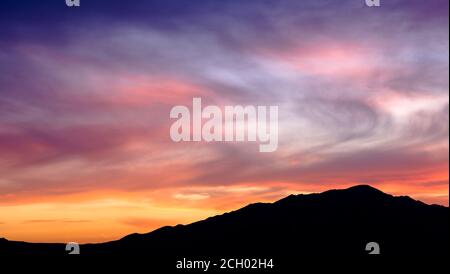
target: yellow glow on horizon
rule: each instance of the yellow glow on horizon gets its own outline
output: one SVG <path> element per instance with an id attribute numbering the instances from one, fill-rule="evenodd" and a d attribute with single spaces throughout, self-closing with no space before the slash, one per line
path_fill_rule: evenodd
<path id="1" fill-rule="evenodd" d="M 35 242 L 66 242 L 73 241 L 81 243 L 94 243 L 115 240 L 132 233 L 146 233 L 167 225 L 187 224 L 230 211 L 238 209 L 250 203 L 259 202 L 273 202 L 291 194 L 321 192 L 330 189 L 342 189 L 358 183 L 345 185 L 333 183 L 327 185 L 303 184 L 301 188 L 295 184 L 274 182 L 266 185 L 250 184 L 244 184 L 232 186 L 197 186 L 134 192 L 99 192 L 51 196 L 44 198 L 48 201 L 25 200 L 8 204 L 0 204 L 0 236 L 12 240 Z M 395 195 L 407 195 L 428 203 L 435 203 L 448 205 L 448 186 L 444 184 L 437 184 L 433 186 L 408 184 L 392 181 L 374 186 L 385 192 Z M 446 172 L 440 172 L 426 179 L 438 181 L 449 179 Z"/>

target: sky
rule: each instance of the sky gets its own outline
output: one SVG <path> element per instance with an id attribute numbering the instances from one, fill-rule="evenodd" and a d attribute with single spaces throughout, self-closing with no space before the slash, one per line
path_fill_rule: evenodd
<path id="1" fill-rule="evenodd" d="M 134 232 L 148 232 L 165 225 L 185 224 L 238 208 L 253 202 L 271 202 L 291 194 L 309 193 L 366 183 L 394 195 L 407 195 L 430 204 L 448 205 L 449 177 L 449 2 L 445 0 L 382 0 L 380 7 L 367 7 L 363 0 L 193 1 L 119 1 L 81 0 L 81 6 L 68 8 L 63 0 L 36 1 L 26 0 L 5 0 L 0 2 L 0 237 L 33 242 L 101 242 L 117 239 Z M 205 105 L 279 105 L 279 145 L 274 153 L 259 153 L 258 144 L 247 142 L 173 142 L 170 137 L 170 109 L 176 105 L 192 106 L 192 97 L 200 97 Z"/>

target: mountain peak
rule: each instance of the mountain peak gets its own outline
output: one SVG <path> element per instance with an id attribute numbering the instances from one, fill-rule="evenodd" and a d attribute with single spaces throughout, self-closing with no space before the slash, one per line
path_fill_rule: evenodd
<path id="1" fill-rule="evenodd" d="M 373 195 L 392 196 L 372 186 L 363 184 L 364 185 L 357 185 L 344 189 L 340 190 L 346 192 L 350 193 L 354 193 L 360 195 Z"/>
<path id="2" fill-rule="evenodd" d="M 294 195 L 294 194 L 288 196 L 274 203 L 282 203 L 297 202 L 301 200 L 307 200 L 319 198 L 324 197 L 333 197 L 340 200 L 345 199 L 360 200 L 364 200 L 368 198 L 380 199 L 393 196 L 383 192 L 376 188 L 369 185 L 363 185 L 357 185 L 344 189 L 332 189 L 321 193 L 301 194 Z"/>
<path id="3" fill-rule="evenodd" d="M 361 184 L 363 185 L 356 185 L 348 188 L 345 190 L 354 190 L 368 192 L 383 192 L 376 188 L 366 184 Z"/>
<path id="4" fill-rule="evenodd" d="M 366 197 L 369 198 L 369 197 L 376 198 L 380 198 L 395 197 L 382 191 L 372 186 L 363 184 L 364 185 L 357 185 L 344 189 L 338 189 L 326 191 L 319 194 L 326 194 L 324 195 L 331 193 L 338 195 L 343 198 L 343 197 L 362 198 Z"/>

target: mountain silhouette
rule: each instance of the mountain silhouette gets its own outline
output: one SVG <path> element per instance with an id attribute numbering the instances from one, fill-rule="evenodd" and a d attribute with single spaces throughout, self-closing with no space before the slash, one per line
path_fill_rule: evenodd
<path id="1" fill-rule="evenodd" d="M 303 195 L 292 195 L 273 203 L 259 203 L 251 204 L 238 210 L 213 217 L 187 225 L 179 225 L 172 227 L 163 227 L 152 232 L 144 234 L 131 234 L 119 240 L 100 244 L 86 244 L 80 246 L 82 256 L 112 255 L 123 256 L 128 255 L 161 257 L 186 256 L 240 256 L 263 257 L 304 256 L 367 256 L 366 245 L 370 242 L 376 242 L 379 246 L 381 255 L 404 256 L 422 256 L 449 255 L 449 208 L 438 205 L 428 205 L 405 196 L 394 197 L 367 185 L 360 185 L 341 190 L 330 190 L 322 193 Z M 23 254 L 56 255 L 66 254 L 65 244 L 38 244 L 10 241 L 0 238 L 0 254 Z"/>

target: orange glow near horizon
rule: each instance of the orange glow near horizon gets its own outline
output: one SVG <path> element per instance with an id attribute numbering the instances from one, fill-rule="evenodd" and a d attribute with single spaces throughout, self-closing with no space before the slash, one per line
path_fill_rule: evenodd
<path id="1" fill-rule="evenodd" d="M 273 202 L 291 194 L 310 193 L 349 187 L 356 184 L 323 185 L 305 184 L 301 189 L 294 184 L 285 184 L 278 182 L 264 184 L 266 186 L 247 184 L 243 185 L 210 187 L 206 186 L 177 188 L 156 190 L 145 192 L 106 192 L 74 194 L 36 199 L 31 198 L 20 202 L 8 203 L 0 205 L 0 214 L 2 218 L 0 225 L 0 234 L 10 240 L 18 240 L 32 242 L 64 242 L 75 241 L 81 243 L 94 243 L 115 240 L 132 233 L 146 233 L 167 225 L 187 224 L 204 219 L 211 216 L 238 209 L 253 202 Z M 425 202 L 448 205 L 448 185 L 442 184 L 433 187 L 421 185 L 416 186 L 386 183 L 374 186 L 381 190 L 394 195 L 407 195 Z M 278 190 L 270 191 L 270 187 L 279 187 Z M 447 178 L 436 176 L 438 180 Z"/>

